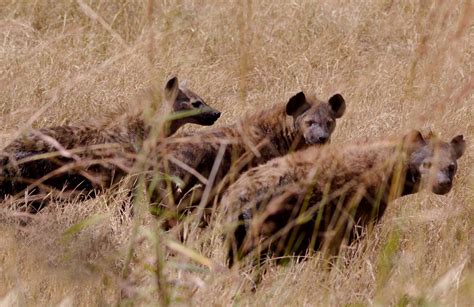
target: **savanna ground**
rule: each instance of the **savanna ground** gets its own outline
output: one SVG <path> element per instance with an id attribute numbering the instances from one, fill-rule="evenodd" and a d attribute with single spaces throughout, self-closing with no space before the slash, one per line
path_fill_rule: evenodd
<path id="1" fill-rule="evenodd" d="M 157 227 L 158 222 L 143 210 L 132 216 L 121 213 L 123 196 L 112 192 L 91 201 L 52 205 L 33 217 L 3 208 L 0 213 L 0 302 L 9 305 L 104 305 L 115 304 L 252 305 L 438 305 L 471 306 L 474 302 L 474 179 L 473 175 L 474 37 L 474 3 L 470 1 L 403 1 L 379 0 L 347 1 L 222 1 L 177 0 L 163 1 L 54 1 L 0 0 L 0 145 L 5 146 L 10 139 L 30 126 L 36 127 L 86 121 L 114 110 L 119 106 L 133 108 L 143 90 L 152 86 L 161 88 L 168 76 L 175 75 L 189 79 L 189 86 L 224 114 L 216 125 L 223 125 L 248 112 L 286 102 L 289 97 L 302 89 L 324 99 L 336 92 L 343 93 L 348 105 L 346 114 L 338 123 L 332 142 L 341 143 L 363 136 L 393 135 L 414 127 L 426 132 L 432 130 L 446 140 L 463 133 L 468 143 L 466 153 L 460 160 L 454 188 L 448 195 L 438 196 L 424 192 L 395 201 L 375 231 L 342 253 L 332 269 L 327 269 L 317 255 L 305 261 L 268 267 L 258 288 L 252 292 L 251 267 L 239 271 L 218 269 L 226 263 L 222 233 L 225 225 L 214 224 L 203 230 L 187 229 L 185 245 L 179 245 Z"/>

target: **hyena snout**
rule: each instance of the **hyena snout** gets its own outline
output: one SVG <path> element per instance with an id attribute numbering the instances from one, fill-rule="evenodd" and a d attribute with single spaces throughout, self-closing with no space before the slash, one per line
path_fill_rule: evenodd
<path id="1" fill-rule="evenodd" d="M 315 124 L 313 128 L 312 126 L 304 135 L 305 140 L 308 145 L 323 144 L 327 143 L 329 141 L 330 135 L 329 131 L 327 131 L 319 126 Z"/>
<path id="2" fill-rule="evenodd" d="M 221 115 L 221 112 L 215 109 L 208 106 L 202 108 L 202 111 L 197 118 L 198 124 L 203 125 L 209 126 L 214 124 L 217 119 L 219 119 Z"/>
<path id="3" fill-rule="evenodd" d="M 452 186 L 452 182 L 448 181 L 443 181 L 438 184 L 433 186 L 432 190 L 435 194 L 442 195 L 446 194 L 450 191 Z"/>
<path id="4" fill-rule="evenodd" d="M 452 173 L 449 169 L 447 170 L 442 170 L 438 171 L 433 181 L 431 189 L 435 194 L 442 195 L 446 194 L 451 190 L 453 183 L 453 177 Z"/>

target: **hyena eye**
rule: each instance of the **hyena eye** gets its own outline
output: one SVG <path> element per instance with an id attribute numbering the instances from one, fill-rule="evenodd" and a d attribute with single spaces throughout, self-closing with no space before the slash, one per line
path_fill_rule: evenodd
<path id="1" fill-rule="evenodd" d="M 203 106 L 203 102 L 198 100 L 199 101 L 194 101 L 192 104 L 193 107 L 196 108 L 201 108 Z"/>
<path id="2" fill-rule="evenodd" d="M 430 166 L 432 165 L 431 162 L 427 161 L 426 161 L 422 163 L 422 167 L 427 169 L 432 167 Z"/>
<path id="3" fill-rule="evenodd" d="M 456 166 L 454 164 L 450 164 L 448 167 L 448 171 L 450 174 L 454 174 L 455 170 L 456 170 Z"/>
<path id="4" fill-rule="evenodd" d="M 316 122 L 311 120 L 306 122 L 308 126 L 311 126 L 316 124 Z"/>

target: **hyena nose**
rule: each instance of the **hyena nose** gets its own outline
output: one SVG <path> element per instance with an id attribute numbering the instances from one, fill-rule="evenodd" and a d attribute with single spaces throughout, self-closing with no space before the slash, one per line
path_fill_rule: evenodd
<path id="1" fill-rule="evenodd" d="M 442 195 L 448 193 L 451 189 L 452 185 L 452 181 L 448 179 L 446 179 L 436 183 L 433 187 L 433 192 L 436 194 Z"/>
<path id="2" fill-rule="evenodd" d="M 444 173 L 439 172 L 442 174 L 438 174 L 437 179 L 436 177 L 437 184 L 443 187 L 451 186 L 452 184 L 452 180 L 450 176 Z"/>
<path id="3" fill-rule="evenodd" d="M 328 137 L 327 136 L 323 136 L 318 138 L 318 142 L 322 144 L 322 143 L 326 143 L 328 141 Z"/>
<path id="4" fill-rule="evenodd" d="M 213 117 L 217 118 L 216 119 L 220 117 L 221 113 L 222 112 L 216 111 L 214 113 L 213 111 L 213 115 L 212 113 Z"/>
<path id="5" fill-rule="evenodd" d="M 446 179 L 440 182 L 439 181 L 439 185 L 443 188 L 446 188 L 451 186 L 452 185 L 452 181 L 448 179 Z"/>

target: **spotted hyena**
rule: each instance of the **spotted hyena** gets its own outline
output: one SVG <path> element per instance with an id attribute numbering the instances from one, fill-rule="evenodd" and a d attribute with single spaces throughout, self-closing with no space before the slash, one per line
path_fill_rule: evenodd
<path id="1" fill-rule="evenodd" d="M 168 190 L 162 185 L 158 190 L 162 195 L 155 193 L 153 201 L 164 203 L 164 208 L 158 206 L 159 214 L 163 215 L 162 209 L 173 216 L 165 227 L 172 227 L 176 222 L 176 218 L 193 208 L 199 207 L 197 216 L 199 221 L 203 214 L 211 212 L 212 201 L 221 193 L 229 183 L 234 181 L 244 171 L 249 167 L 259 165 L 271 159 L 285 155 L 292 151 L 298 150 L 314 144 L 323 144 L 329 142 L 331 134 L 335 128 L 337 119 L 343 115 L 346 107 L 345 101 L 340 94 L 335 94 L 326 101 L 321 101 L 312 97 L 308 97 L 301 91 L 289 99 L 285 105 L 259 111 L 254 114 L 243 118 L 232 125 L 200 131 L 196 134 L 167 140 L 160 149 L 160 153 L 152 156 L 157 156 L 161 159 L 158 164 L 160 173 L 166 173 L 168 178 L 179 178 L 181 183 L 168 185 Z M 202 185 L 203 189 L 195 189 L 196 185 Z"/>
<path id="2" fill-rule="evenodd" d="M 78 125 L 59 126 L 34 130 L 16 139 L 4 148 L 0 157 L 0 195 L 3 197 L 25 193 L 30 194 L 29 199 L 35 203 L 43 203 L 43 199 L 46 193 L 62 191 L 61 195 L 66 196 L 70 192 L 90 193 L 97 189 L 108 186 L 122 177 L 133 163 L 135 154 L 141 149 L 144 140 L 148 138 L 159 117 L 149 119 L 143 106 L 138 106 L 134 112 L 125 112 L 120 115 L 114 116 L 103 122 Z M 185 86 L 179 85 L 178 80 L 175 76 L 166 83 L 164 91 L 164 97 L 172 110 L 171 119 L 165 122 L 162 135 L 169 136 L 184 124 L 191 123 L 202 125 L 211 125 L 220 117 L 220 112 L 210 107 L 196 94 Z"/>
<path id="3" fill-rule="evenodd" d="M 230 265 L 256 249 L 278 256 L 293 254 L 303 254 L 310 250 L 321 250 L 327 255 L 335 255 L 342 244 L 351 242 L 357 231 L 380 220 L 388 204 L 396 198 L 406 195 L 416 193 L 423 187 L 427 187 L 437 194 L 445 194 L 450 191 L 457 168 L 457 160 L 462 156 L 465 149 L 465 142 L 462 135 L 457 136 L 448 143 L 444 142 L 433 136 L 425 138 L 416 130 L 402 137 L 389 140 L 339 145 L 329 145 L 319 148 L 311 148 L 270 161 L 243 174 L 226 192 L 221 202 L 221 207 L 225 207 L 229 212 L 235 229 L 230 236 L 229 255 Z M 262 256 L 259 252 L 254 256 Z"/>

